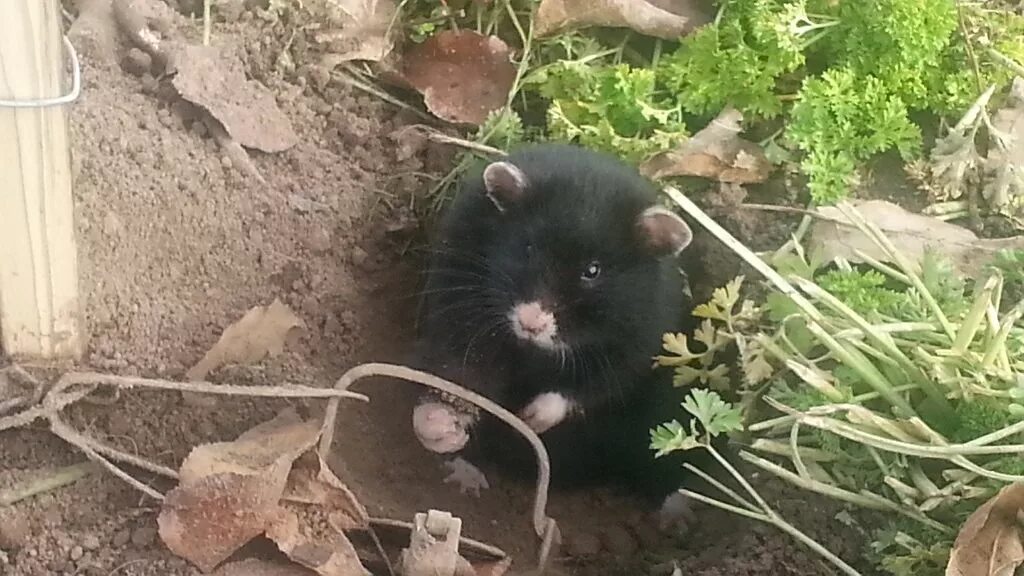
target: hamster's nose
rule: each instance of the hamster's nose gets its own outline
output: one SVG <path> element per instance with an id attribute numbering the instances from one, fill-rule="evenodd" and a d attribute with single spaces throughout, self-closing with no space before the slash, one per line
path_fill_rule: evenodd
<path id="1" fill-rule="evenodd" d="M 554 315 L 546 310 L 538 302 L 530 302 L 532 303 L 520 304 L 514 308 L 512 316 L 517 328 L 529 337 L 548 336 L 553 335 L 555 323 Z"/>

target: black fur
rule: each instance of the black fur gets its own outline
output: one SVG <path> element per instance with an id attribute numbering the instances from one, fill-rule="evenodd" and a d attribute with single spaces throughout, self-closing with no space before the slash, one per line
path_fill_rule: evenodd
<path id="1" fill-rule="evenodd" d="M 418 349 L 419 366 L 477 391 L 516 413 L 542 392 L 557 391 L 573 398 L 584 407 L 584 415 L 563 422 L 541 436 L 552 458 L 554 486 L 569 486 L 620 481 L 657 500 L 679 487 L 683 472 L 678 458 L 653 459 L 648 432 L 655 425 L 684 416 L 679 405 L 684 393 L 671 387 L 671 374 L 667 369 L 652 370 L 652 357 L 660 352 L 664 332 L 689 331 L 690 303 L 684 295 L 684 281 L 674 257 L 655 257 L 638 242 L 635 224 L 642 211 L 656 203 L 656 191 L 643 177 L 614 157 L 571 146 L 547 144 L 514 151 L 508 160 L 524 172 L 530 184 L 526 196 L 503 212 L 487 197 L 481 174 L 469 175 L 447 212 L 436 240 L 422 300 Z M 558 330 L 573 350 L 565 354 L 541 350 L 515 338 L 506 316 L 516 301 L 537 299 L 542 289 L 555 304 Z M 470 460 L 482 455 L 512 472 L 534 475 L 534 455 L 525 441 L 495 419 L 484 418 L 471 430 Z M 581 286 L 580 273 L 595 258 L 601 262 L 602 274 L 592 286 Z"/>

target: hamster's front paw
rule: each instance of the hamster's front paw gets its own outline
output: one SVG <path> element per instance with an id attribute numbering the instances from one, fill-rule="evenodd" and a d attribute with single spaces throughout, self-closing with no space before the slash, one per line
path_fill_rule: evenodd
<path id="1" fill-rule="evenodd" d="M 425 448 L 436 453 L 451 453 L 462 449 L 469 440 L 468 425 L 467 419 L 459 415 L 451 406 L 438 402 L 429 402 L 417 406 L 413 413 L 413 426 L 416 436 Z"/>
<path id="2" fill-rule="evenodd" d="M 561 394 L 554 392 L 548 392 L 539 395 L 520 412 L 519 416 L 536 434 L 541 434 L 565 420 L 575 408 L 575 403 Z"/>
<path id="3" fill-rule="evenodd" d="M 481 489 L 489 489 L 489 484 L 484 473 L 471 463 L 460 457 L 443 463 L 443 467 L 450 473 L 444 480 L 444 483 L 455 483 L 459 485 L 460 492 L 464 494 L 470 493 L 479 498 Z"/>
<path id="4" fill-rule="evenodd" d="M 697 518 L 693 508 L 694 500 L 679 492 L 673 492 L 665 498 L 657 514 L 658 525 L 662 533 L 675 535 L 684 534 L 696 527 Z"/>

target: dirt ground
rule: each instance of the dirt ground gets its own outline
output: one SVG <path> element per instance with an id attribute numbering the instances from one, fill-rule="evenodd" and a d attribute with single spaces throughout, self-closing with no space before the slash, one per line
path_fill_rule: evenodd
<path id="1" fill-rule="evenodd" d="M 402 160 L 389 134 L 409 120 L 385 103 L 335 83 L 320 89 L 295 77 L 279 77 L 267 71 L 281 40 L 270 26 L 254 20 L 216 29 L 215 42 L 234 46 L 244 54 L 250 75 L 270 88 L 300 137 L 297 146 L 279 154 L 252 154 L 268 185 L 261 187 L 241 172 L 189 114 L 154 91 L 154 81 L 134 75 L 125 64 L 126 46 L 117 45 L 118 62 L 105 63 L 83 50 L 83 97 L 69 110 L 74 147 L 76 220 L 80 249 L 80 274 L 90 341 L 87 355 L 77 368 L 179 380 L 228 326 L 250 308 L 281 298 L 308 326 L 281 355 L 253 367 L 222 370 L 213 379 L 230 383 L 331 385 L 344 370 L 364 360 L 401 361 L 411 338 L 411 316 L 420 263 L 409 249 L 422 237 L 406 206 L 430 185 L 426 176 L 448 168 L 452 152 L 430 147 Z M 528 570 L 537 545 L 528 520 L 533 488 L 489 476 L 491 488 L 475 498 L 444 482 L 440 459 L 421 450 L 410 431 L 411 388 L 377 380 L 359 385 L 372 402 L 343 404 L 332 466 L 374 515 L 406 520 L 427 508 L 447 509 L 464 519 L 464 534 L 502 547 L 516 557 L 516 570 Z M 157 503 L 106 473 L 96 473 L 70 486 L 0 509 L 0 573 L 15 575 L 171 576 L 200 573 L 165 549 L 156 533 Z M 685 576 L 826 575 L 830 570 L 787 536 L 714 510 L 698 508 L 700 522 L 679 542 L 653 537 L 643 509 L 630 499 L 602 491 L 552 495 L 549 511 L 577 552 L 593 536 L 605 544 L 595 558 L 564 558 L 562 571 L 582 575 L 669 574 L 675 558 Z M 71 424 L 106 442 L 175 468 L 196 444 L 232 438 L 288 405 L 316 414 L 320 403 L 223 399 L 208 403 L 176 394 L 132 391 L 110 405 L 83 404 L 69 411 Z M 40 427 L 0 435 L 0 488 L 13 486 L 84 458 Z M 840 530 L 831 507 L 807 504 L 806 496 L 767 486 L 771 499 L 808 529 L 846 558 L 858 558 L 857 538 Z M 729 218 L 727 226 L 768 246 L 785 234 L 789 221 L 760 218 L 774 222 L 772 231 Z M 135 470 L 136 476 L 161 491 L 170 487 L 154 476 Z M 55 375 L 68 367 L 27 367 L 38 375 Z M 195 37 L 197 27 L 183 19 L 174 23 Z M 728 277 L 720 273 L 701 284 L 710 287 Z M 716 249 L 704 238 L 697 247 Z"/>

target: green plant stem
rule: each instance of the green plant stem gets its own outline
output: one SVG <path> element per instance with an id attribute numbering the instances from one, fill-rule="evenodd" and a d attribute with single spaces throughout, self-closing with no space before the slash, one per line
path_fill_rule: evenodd
<path id="1" fill-rule="evenodd" d="M 849 202 L 844 202 L 837 205 L 840 211 L 864 233 L 876 243 L 902 270 L 927 304 L 951 340 L 955 339 L 955 329 L 943 311 L 916 272 L 911 262 L 900 252 L 877 226 L 866 220 Z"/>
<path id="2" fill-rule="evenodd" d="M 993 48 L 988 48 L 986 51 L 987 55 L 1000 64 L 1004 66 L 1018 75 L 1024 77 L 1024 66 Z"/>
<path id="3" fill-rule="evenodd" d="M 510 0 L 504 0 L 504 4 L 507 12 L 520 38 L 523 45 L 523 50 L 513 83 L 508 95 L 506 102 L 506 108 L 511 106 L 520 88 L 521 82 L 527 69 L 532 56 L 533 40 L 534 17 L 532 11 L 530 17 L 527 31 L 524 30 L 512 5 Z"/>
<path id="4" fill-rule="evenodd" d="M 681 489 L 680 493 L 693 499 L 748 518 L 772 525 L 793 537 L 831 563 L 843 573 L 849 576 L 861 576 L 863 575 L 826 548 L 780 517 L 752 512 L 689 490 Z"/>
<path id="5" fill-rule="evenodd" d="M 986 350 L 981 364 L 985 368 L 990 368 L 1005 345 L 1007 339 L 1016 322 L 1024 315 L 1024 300 L 1015 306 L 1001 321 L 1001 327 Z"/>
<path id="6" fill-rule="evenodd" d="M 913 416 L 917 413 L 908 402 L 898 394 L 894 393 L 893 389 L 881 374 L 859 353 L 842 345 L 829 335 L 821 324 L 826 322 L 822 313 L 790 283 L 705 213 L 677 189 L 670 186 L 662 190 L 680 207 L 773 284 L 780 291 L 791 299 L 809 317 L 808 328 L 838 357 L 853 369 L 891 404 L 904 412 L 906 416 Z M 928 290 L 922 290 L 926 295 Z"/>
<path id="7" fill-rule="evenodd" d="M 921 458 L 940 459 L 946 460 L 964 469 L 988 478 L 1005 482 L 1017 482 L 1024 481 L 1024 476 L 1006 474 L 986 469 L 968 460 L 963 454 L 1010 454 L 1024 452 L 1024 446 L 973 446 L 957 445 L 939 446 L 918 444 L 889 439 L 865 432 L 835 419 L 806 415 L 799 418 L 803 423 L 819 429 L 825 430 L 858 443 L 875 447 L 882 450 Z"/>
<path id="8" fill-rule="evenodd" d="M 889 357 L 894 358 L 901 369 L 911 377 L 934 403 L 944 411 L 946 417 L 952 417 L 953 412 L 952 407 L 944 395 L 924 372 L 908 357 L 899 348 L 889 334 L 875 329 L 869 322 L 840 300 L 815 284 L 802 278 L 793 277 L 793 280 L 810 296 L 851 321 L 859 327 L 870 340 L 887 352 Z"/>
<path id="9" fill-rule="evenodd" d="M 773 523 L 770 517 L 764 514 L 752 511 L 685 489 L 679 489 L 679 493 L 699 501 L 719 508 L 738 515 L 752 519 L 768 523 Z"/>
<path id="10" fill-rule="evenodd" d="M 855 250 L 855 255 L 865 262 L 879 271 L 907 285 L 911 285 L 911 281 L 909 277 L 901 272 L 883 263 L 878 261 L 869 255 L 859 250 Z"/>
<path id="11" fill-rule="evenodd" d="M 844 346 L 829 334 L 823 326 L 813 322 L 808 322 L 807 327 L 813 335 L 830 349 L 843 364 L 851 368 L 883 398 L 893 406 L 902 411 L 906 417 L 910 417 L 917 414 L 907 400 L 895 392 L 884 376 L 863 354 L 854 348 Z"/>
<path id="12" fill-rule="evenodd" d="M 994 294 L 1001 281 L 1000 275 L 996 273 L 988 277 L 985 283 L 978 287 L 972 307 L 961 324 L 952 348 L 952 353 L 956 355 L 961 356 L 965 354 L 969 346 L 973 341 L 981 325 Z"/>
<path id="13" fill-rule="evenodd" d="M 915 510 L 904 507 L 876 494 L 865 491 L 855 493 L 808 478 L 803 478 L 789 470 L 770 461 L 746 451 L 741 451 L 740 456 L 743 460 L 800 488 L 866 508 L 882 511 L 889 511 L 898 513 L 944 533 L 952 532 L 950 528 L 926 516 Z"/>
<path id="14" fill-rule="evenodd" d="M 689 463 L 686 463 L 682 466 L 687 470 L 695 474 L 718 490 L 727 495 L 747 509 L 751 511 L 756 511 L 757 507 L 748 500 L 741 496 L 735 491 L 702 470 Z"/>
<path id="15" fill-rule="evenodd" d="M 750 449 L 760 452 L 792 458 L 794 453 L 790 444 L 784 442 L 766 439 L 758 439 L 750 444 Z M 801 458 L 814 462 L 832 462 L 838 458 L 833 454 L 819 449 L 800 446 L 799 450 Z"/>
<path id="16" fill-rule="evenodd" d="M 681 494 L 702 502 L 750 519 L 757 520 L 774 526 L 791 536 L 837 567 L 840 571 L 849 576 L 861 576 L 861 574 L 833 553 L 788 522 L 772 509 L 760 495 L 735 468 L 716 450 L 708 443 L 703 443 L 702 447 L 707 450 L 754 499 L 762 511 L 757 513 L 756 508 L 749 509 L 737 506 L 685 489 L 678 490 Z M 731 490 L 727 489 L 724 493 L 729 494 Z M 737 501 L 745 502 L 742 498 Z M 719 483 L 715 481 L 716 488 Z"/>

